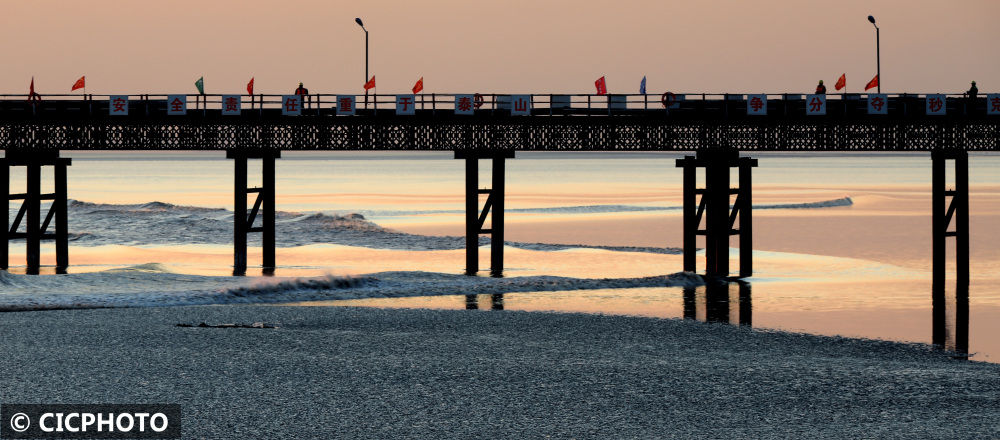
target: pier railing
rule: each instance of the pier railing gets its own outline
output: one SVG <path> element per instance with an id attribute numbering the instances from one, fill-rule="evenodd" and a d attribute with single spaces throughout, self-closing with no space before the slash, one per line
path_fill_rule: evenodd
<path id="1" fill-rule="evenodd" d="M 677 117 L 741 117 L 751 115 L 748 108 L 756 97 L 764 110 L 753 115 L 778 117 L 815 116 L 837 117 L 870 115 L 868 104 L 869 99 L 883 99 L 886 110 L 882 115 L 911 117 L 928 115 L 927 100 L 932 97 L 941 99 L 944 116 L 973 116 L 1000 115 L 1000 94 L 982 94 L 974 100 L 962 94 L 894 93 L 880 94 L 824 94 L 823 111 L 819 114 L 810 100 L 817 95 L 788 93 L 739 94 L 717 93 L 666 93 L 660 94 L 477 94 L 430 93 L 402 95 L 396 94 L 373 94 L 369 95 L 324 93 L 301 95 L 301 116 L 343 116 L 343 112 L 338 112 L 339 98 L 353 97 L 351 116 L 395 116 L 398 96 L 411 96 L 416 114 L 442 116 L 454 114 L 463 99 L 471 100 L 474 115 L 511 116 L 512 99 L 527 99 L 527 114 L 533 116 L 599 116 L 666 115 Z M 101 116 L 108 115 L 113 97 L 127 97 L 131 115 L 152 116 L 166 113 L 170 97 L 185 96 L 187 113 L 191 115 L 219 114 L 228 98 L 239 97 L 240 115 L 267 115 L 281 112 L 285 95 L 271 94 L 172 94 L 161 93 L 117 95 L 91 94 L 62 94 L 40 95 L 33 101 L 25 94 L 0 94 L 0 114 L 7 116 L 67 113 Z"/>

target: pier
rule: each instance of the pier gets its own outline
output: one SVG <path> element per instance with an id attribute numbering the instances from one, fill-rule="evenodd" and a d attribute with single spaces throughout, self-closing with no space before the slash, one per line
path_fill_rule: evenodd
<path id="1" fill-rule="evenodd" d="M 759 161 L 749 156 L 758 151 L 898 151 L 927 152 L 932 162 L 932 191 L 934 300 L 938 301 L 945 282 L 946 239 L 956 239 L 957 283 L 968 287 L 969 276 L 968 152 L 1000 150 L 1000 93 L 974 99 L 944 94 L 665 94 L 660 95 L 458 94 L 374 95 L 360 103 L 356 95 L 332 94 L 296 95 L 46 95 L 31 103 L 26 95 L 0 95 L 0 147 L 6 154 L 0 161 L 0 177 L 7 199 L 23 201 L 15 219 L 6 218 L 0 268 L 7 268 L 10 242 L 23 239 L 27 247 L 27 273 L 38 273 L 40 240 L 56 240 L 57 272 L 69 267 L 66 174 L 71 160 L 60 157 L 60 150 L 218 150 L 234 161 L 234 274 L 245 274 L 247 233 L 263 234 L 263 271 L 275 271 L 275 162 L 284 150 L 453 150 L 456 159 L 465 160 L 466 274 L 479 273 L 478 242 L 480 234 L 491 237 L 490 274 L 501 277 L 503 270 L 505 166 L 516 166 L 516 151 L 662 151 L 695 152 L 675 162 L 683 171 L 683 270 L 697 272 L 697 236 L 705 236 L 705 275 L 718 278 L 753 276 L 752 171 Z M 28 190 L 23 194 L 10 194 L 9 167 L 27 166 Z M 40 194 L 40 168 L 54 166 L 55 193 Z M 264 177 L 259 186 L 247 186 L 247 166 L 260 159 Z M 480 189 L 478 167 L 484 158 L 493 164 L 490 188 Z M 734 275 L 729 266 L 730 237 L 739 240 L 739 268 Z M 950 188 L 945 181 L 945 166 L 954 166 L 955 183 Z M 41 202 L 51 199 L 52 207 L 43 218 Z M 739 171 L 735 187 L 730 180 L 730 169 Z M 704 184 L 697 182 L 698 169 L 704 169 Z M 246 197 L 257 195 L 248 213 Z"/>

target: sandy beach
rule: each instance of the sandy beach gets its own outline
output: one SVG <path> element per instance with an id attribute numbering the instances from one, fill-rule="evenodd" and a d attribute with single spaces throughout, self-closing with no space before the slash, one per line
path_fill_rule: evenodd
<path id="1" fill-rule="evenodd" d="M 956 360 L 923 346 L 765 331 L 688 321 L 578 314 L 315 307 L 237 306 L 182 307 L 12 312 L 3 314 L 0 398 L 5 402 L 153 402 L 182 404 L 184 438 L 532 438 L 544 437 L 575 438 L 984 438 L 1000 436 L 1000 365 Z M 276 324 L 278 328 L 179 328 L 177 324 Z"/>

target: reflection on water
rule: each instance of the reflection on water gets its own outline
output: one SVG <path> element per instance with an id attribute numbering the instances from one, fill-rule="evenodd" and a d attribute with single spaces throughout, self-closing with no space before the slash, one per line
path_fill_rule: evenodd
<path id="1" fill-rule="evenodd" d="M 469 294 L 465 296 L 465 308 L 468 310 L 475 310 L 480 308 L 480 297 L 482 297 L 484 302 L 488 302 L 490 305 L 490 310 L 495 310 L 499 311 L 504 310 L 504 294 L 483 294 L 481 295 Z"/>
<path id="2" fill-rule="evenodd" d="M 694 288 L 649 288 L 509 293 L 505 294 L 449 295 L 397 298 L 375 298 L 299 303 L 300 305 L 489 310 L 586 313 L 685 319 L 758 328 L 775 329 L 835 336 L 860 337 L 932 344 L 958 358 L 995 362 L 1000 354 L 1000 342 L 995 336 L 1000 330 L 1000 323 L 995 318 L 1000 310 L 991 300 L 985 301 L 981 293 L 970 306 L 969 288 L 958 291 L 950 289 L 931 306 L 931 282 L 922 282 L 885 284 L 868 282 L 830 285 L 828 291 L 813 283 L 772 282 L 716 284 Z M 876 304 L 853 304 L 861 298 L 879 293 L 885 300 Z"/>
<path id="3" fill-rule="evenodd" d="M 684 319 L 733 324 L 748 327 L 752 326 L 752 308 L 751 285 L 745 282 L 725 283 L 711 282 L 701 288 L 683 288 L 683 315 Z"/>
<path id="4" fill-rule="evenodd" d="M 937 348 L 956 353 L 955 358 L 968 359 L 969 355 L 969 289 L 967 285 L 956 285 L 954 292 L 942 286 L 936 286 L 932 295 L 932 343 Z"/>

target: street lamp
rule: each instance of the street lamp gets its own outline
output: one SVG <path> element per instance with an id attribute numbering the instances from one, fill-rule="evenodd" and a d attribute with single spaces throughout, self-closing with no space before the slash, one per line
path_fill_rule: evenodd
<path id="1" fill-rule="evenodd" d="M 365 76 L 363 84 L 367 84 L 369 76 L 368 63 L 368 31 L 364 26 L 363 21 L 359 18 L 355 18 L 355 22 L 364 30 L 365 34 Z M 365 108 L 368 109 L 368 88 L 365 91 Z"/>
<path id="2" fill-rule="evenodd" d="M 868 16 L 868 21 L 872 23 L 876 30 L 876 42 L 877 60 L 877 64 L 878 90 L 877 88 L 878 93 L 882 93 L 881 92 L 880 88 L 882 80 L 880 74 L 880 59 L 879 36 L 879 27 L 877 26 L 875 18 L 871 15 Z"/>

